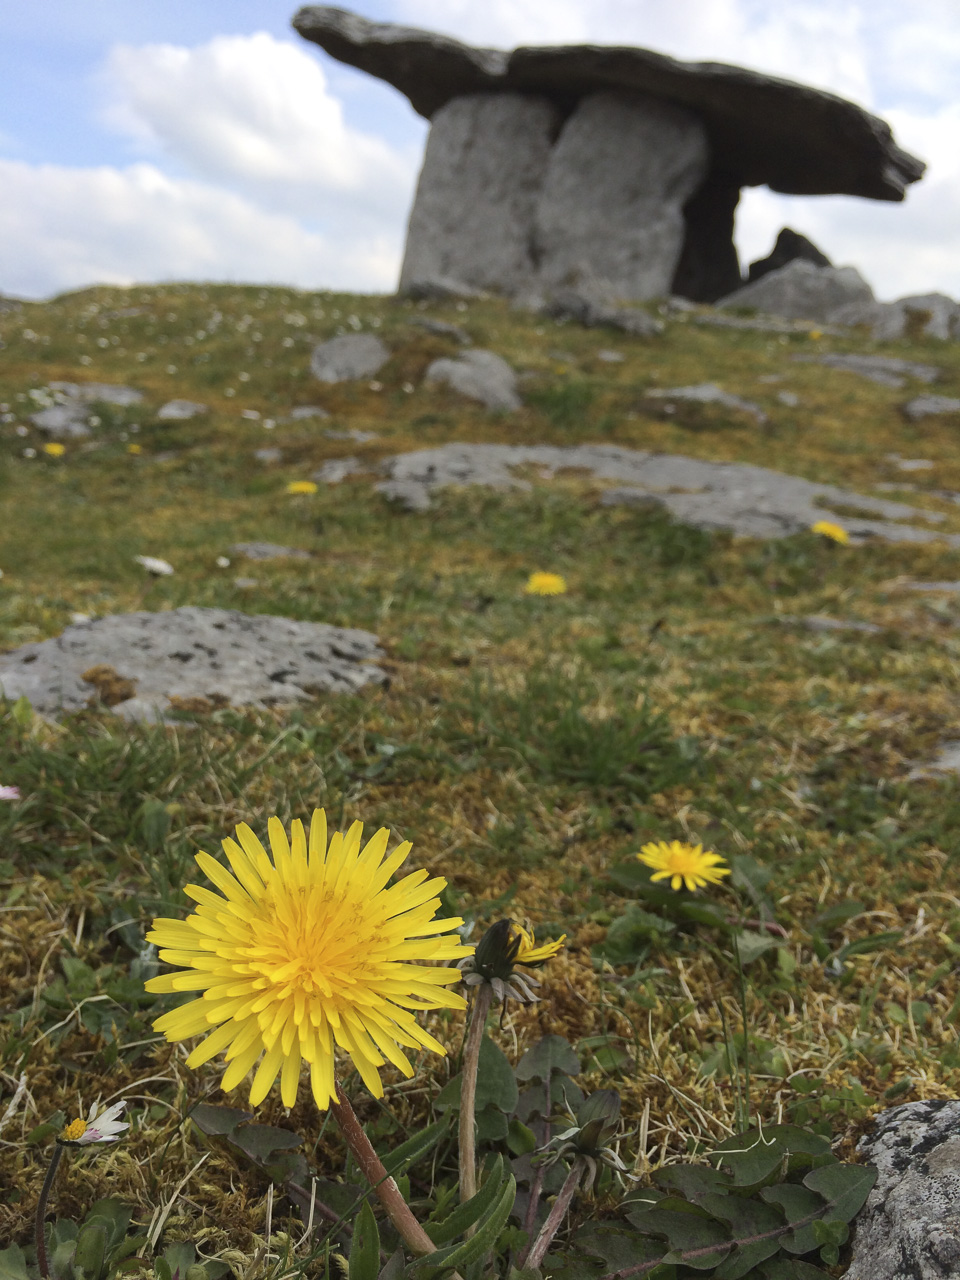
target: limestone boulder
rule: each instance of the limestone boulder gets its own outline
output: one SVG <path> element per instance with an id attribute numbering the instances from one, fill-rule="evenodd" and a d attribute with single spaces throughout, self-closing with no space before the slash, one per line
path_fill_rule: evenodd
<path id="1" fill-rule="evenodd" d="M 442 358 L 434 361 L 428 367 L 425 376 L 425 383 L 439 383 L 468 398 L 481 402 L 491 411 L 513 411 L 520 408 L 522 403 L 517 390 L 517 380 L 515 372 L 503 358 L 490 351 L 482 349 L 468 349 L 455 359 Z"/>
<path id="2" fill-rule="evenodd" d="M 858 1147 L 861 1158 L 878 1169 L 879 1177 L 855 1223 L 852 1245 L 853 1255 L 845 1280 L 947 1280 L 960 1274 L 960 1102 L 953 1100 L 933 1100 L 906 1104 L 880 1113 Z"/>
<path id="3" fill-rule="evenodd" d="M 374 334 L 354 333 L 340 335 L 317 345 L 312 352 L 310 363 L 311 372 L 320 381 L 333 384 L 345 381 L 374 377 L 390 357 L 389 348 Z"/>
<path id="4" fill-rule="evenodd" d="M 717 308 L 753 308 L 760 312 L 780 317 L 826 323 L 832 321 L 840 309 L 852 303 L 873 303 L 874 297 L 871 287 L 854 267 L 819 267 L 802 259 L 795 259 L 786 265 L 741 288 L 717 302 Z"/>
<path id="5" fill-rule="evenodd" d="M 945 294 L 931 293 L 922 295 L 910 295 L 891 302 L 853 302 L 837 310 L 833 318 L 836 323 L 853 326 L 867 326 L 876 341 L 889 341 L 911 336 L 933 337 L 941 340 L 960 339 L 960 303 Z"/>
<path id="6" fill-rule="evenodd" d="M 422 294 L 425 282 L 458 281 L 472 289 L 522 287 L 536 271 L 530 248 L 535 214 L 559 121 L 559 110 L 545 98 L 507 93 L 467 95 L 452 99 L 434 117 L 409 224 L 399 290 Z"/>
<path id="7" fill-rule="evenodd" d="M 198 709 L 220 705 L 280 705 L 301 702 L 322 692 L 353 691 L 370 682 L 386 679 L 374 660 L 382 655 L 376 637 L 368 632 L 267 615 L 251 616 L 237 611 L 189 606 L 159 613 L 143 612 L 112 616 L 69 626 L 59 637 L 26 645 L 0 657 L 0 694 L 11 701 L 24 696 L 41 715 L 56 716 L 92 705 L 105 706 L 124 718 L 160 719 L 177 704 Z"/>

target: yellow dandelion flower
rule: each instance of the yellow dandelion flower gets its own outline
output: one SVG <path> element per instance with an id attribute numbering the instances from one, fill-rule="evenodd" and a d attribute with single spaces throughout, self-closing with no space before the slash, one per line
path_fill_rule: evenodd
<path id="1" fill-rule="evenodd" d="M 644 845 L 641 852 L 636 855 L 639 861 L 654 869 L 652 882 L 669 879 L 671 888 L 678 891 L 683 884 L 690 892 L 708 884 L 721 884 L 721 878 L 730 874 L 730 869 L 723 865 L 724 860 L 713 852 L 703 850 L 700 844 L 694 846 L 674 840 L 668 843 L 661 841 Z"/>
<path id="2" fill-rule="evenodd" d="M 142 454 L 142 446 L 137 443 L 131 443 L 127 445 L 127 450 L 128 454 L 135 456 Z"/>
<path id="3" fill-rule="evenodd" d="M 567 593 L 567 583 L 561 575 L 550 572 L 537 571 L 531 574 L 523 590 L 527 594 L 546 596 Z"/>
<path id="4" fill-rule="evenodd" d="M 811 329 L 808 334 L 809 338 L 815 341 L 820 339 L 823 336 L 821 331 L 818 329 Z"/>
<path id="5" fill-rule="evenodd" d="M 413 1011 L 465 1007 L 464 998 L 444 988 L 460 980 L 459 969 L 413 963 L 459 960 L 472 952 L 453 931 L 463 922 L 458 918 L 434 918 L 445 881 L 420 869 L 389 885 L 412 848 L 406 841 L 386 857 L 389 831 L 381 828 L 361 849 L 362 824 L 356 821 L 346 833 L 333 832 L 328 844 L 325 813 L 315 810 L 307 837 L 302 822 L 294 820 L 289 841 L 278 817 L 268 820 L 271 859 L 250 827 L 243 823 L 222 845 L 233 873 L 203 851 L 195 861 L 222 896 L 194 884 L 184 889 L 199 905 L 186 920 L 156 919 L 147 938 L 161 948 L 160 959 L 182 970 L 150 979 L 145 988 L 154 993 L 202 992 L 198 998 L 159 1017 L 153 1026 L 173 1042 L 206 1035 L 185 1061 L 194 1068 L 224 1051 L 227 1065 L 220 1087 L 231 1092 L 258 1065 L 250 1086 L 250 1105 L 262 1102 L 280 1073 L 283 1105 L 295 1105 L 303 1061 L 309 1064 L 313 1097 L 321 1110 L 335 1099 L 334 1050 L 346 1052 L 373 1096 L 384 1095 L 379 1070 L 388 1060 L 409 1078 L 414 1071 L 400 1046 L 445 1054 L 445 1047 L 419 1025 Z"/>
<path id="6" fill-rule="evenodd" d="M 57 442 L 48 442 L 43 444 L 42 451 L 47 455 L 51 457 L 57 458 L 61 457 L 65 454 L 66 450 L 65 446 L 61 443 Z"/>
<path id="7" fill-rule="evenodd" d="M 528 929 L 513 921 L 511 927 L 511 941 L 519 939 L 519 945 L 512 963 L 535 967 L 539 967 L 557 954 L 565 945 L 566 933 L 558 939 L 537 945 L 532 927 Z"/>
<path id="8" fill-rule="evenodd" d="M 843 545 L 848 545 L 850 541 L 849 534 L 841 525 L 822 519 L 811 526 L 811 531 Z"/>
<path id="9" fill-rule="evenodd" d="M 318 485 L 312 481 L 300 480 L 302 481 L 293 481 L 287 484 L 286 489 L 287 494 L 294 495 L 311 495 L 317 493 L 318 489 Z"/>

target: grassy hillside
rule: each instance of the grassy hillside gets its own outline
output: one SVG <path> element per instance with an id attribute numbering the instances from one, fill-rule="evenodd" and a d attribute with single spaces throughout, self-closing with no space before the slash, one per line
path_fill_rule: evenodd
<path id="1" fill-rule="evenodd" d="M 23 1072 L 28 1092 L 0 1136 L 0 1241 L 28 1242 L 50 1129 L 97 1097 L 129 1096 L 133 1122 L 125 1141 L 60 1175 L 55 1212 L 76 1219 L 97 1196 L 121 1196 L 144 1222 L 173 1196 L 165 1236 L 252 1258 L 264 1240 L 266 1174 L 218 1148 L 197 1172 L 206 1143 L 182 1118 L 198 1100 L 244 1106 L 247 1093 L 218 1094 L 219 1065 L 192 1070 L 150 1027 L 164 1003 L 142 993 L 143 933 L 155 915 L 185 915 L 196 850 L 215 852 L 237 822 L 304 817 L 322 805 L 338 828 L 356 819 L 413 841 L 412 864 L 448 878 L 448 907 L 485 925 L 504 915 L 532 920 L 540 937 L 567 934 L 567 949 L 543 971 L 543 1001 L 511 1009 L 493 1033 L 512 1062 L 545 1031 L 566 1035 L 580 1050 L 586 1087 L 615 1087 L 624 1097 L 624 1160 L 639 1174 L 723 1139 L 752 1116 L 814 1125 L 852 1150 L 859 1122 L 892 1100 L 955 1096 L 960 1078 L 960 886 L 956 864 L 960 793 L 956 779 L 908 781 L 909 769 L 958 732 L 960 595 L 910 591 L 908 581 L 960 580 L 960 553 L 944 546 L 840 545 L 809 533 L 766 543 L 682 527 L 655 509 L 602 507 L 598 482 L 580 473 L 533 481 L 529 492 L 444 491 L 426 514 L 397 510 L 361 478 L 291 496 L 286 485 L 347 454 L 370 460 L 445 441 L 568 444 L 598 442 L 758 464 L 865 492 L 902 481 L 904 500 L 946 516 L 942 529 L 960 534 L 960 508 L 934 491 L 960 491 L 960 435 L 956 418 L 907 425 L 897 407 L 922 388 L 893 389 L 789 357 L 821 351 L 877 351 L 941 366 L 937 394 L 960 395 L 960 344 L 725 330 L 678 315 L 651 341 L 536 319 L 494 300 L 445 305 L 251 287 L 186 285 L 85 291 L 0 316 L 0 569 L 0 650 L 59 634 L 77 612 L 93 616 L 198 603 L 371 629 L 388 653 L 389 686 L 287 712 L 214 709 L 173 728 L 126 727 L 96 707 L 55 726 L 10 705 L 0 712 L 0 783 L 20 787 L 20 802 L 0 802 L 0 1117 Z M 737 895 L 750 916 L 771 910 L 787 939 L 740 968 L 729 933 L 660 916 L 616 870 L 650 840 L 696 842 L 739 864 Z M 411 324 L 419 313 L 456 323 L 523 372 L 524 410 L 500 417 L 420 381 L 426 364 L 458 347 Z M 32 392 L 55 380 L 127 383 L 146 393 L 144 406 L 102 410 L 94 436 L 51 458 L 28 420 Z M 464 1025 L 460 1015 L 429 1020 L 453 1056 L 424 1059 L 413 1086 L 388 1087 L 386 1110 L 354 1090 L 356 1106 L 390 1146 L 425 1121 L 433 1091 L 453 1074 Z M 376 330 L 395 354 L 376 382 L 320 387 L 308 372 L 312 344 L 339 331 Z M 710 380 L 763 406 L 768 426 L 717 408 L 654 417 L 645 391 Z M 304 1093 L 289 1117 L 274 1090 L 257 1117 L 305 1135 L 308 1164 L 330 1178 L 342 1169 L 342 1148 Z M 233 542 L 264 540 L 311 550 L 312 559 L 217 565 Z M 812 614 L 877 623 L 880 632 L 812 633 L 789 619 Z M 158 422 L 155 410 L 174 395 L 207 403 L 210 413 L 187 422 Z M 523 592 L 533 570 L 563 574 L 568 593 L 544 599 Z M 150 579 L 134 556 L 164 557 L 175 575 Z M 323 405 L 330 419 L 283 422 L 296 405 Z M 934 468 L 904 473 L 886 455 L 932 460 Z M 326 433 L 352 429 L 377 434 L 360 445 Z M 735 913 L 734 890 L 699 892 Z M 266 446 L 283 451 L 274 465 L 254 458 Z M 278 1196 L 274 1232 L 289 1211 Z"/>

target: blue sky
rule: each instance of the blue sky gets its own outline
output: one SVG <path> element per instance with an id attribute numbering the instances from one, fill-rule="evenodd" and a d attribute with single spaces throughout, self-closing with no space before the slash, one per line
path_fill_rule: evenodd
<path id="1" fill-rule="evenodd" d="M 38 0 L 31 6 L 0 5 L 0 292 L 38 297 L 96 282 L 128 283 L 168 279 L 231 279 L 387 292 L 395 286 L 405 227 L 427 127 L 396 91 L 335 62 L 296 35 L 288 24 L 297 4 L 268 0 Z M 930 163 L 929 173 L 900 206 L 845 198 L 787 199 L 760 189 L 745 194 L 736 233 L 744 261 L 766 253 L 779 227 L 787 223 L 810 235 L 836 262 L 858 265 L 882 297 L 937 290 L 960 296 L 960 9 L 955 0 L 778 0 L 496 0 L 368 0 L 358 11 L 368 17 L 428 27 L 484 44 L 591 42 L 646 45 L 680 57 L 734 62 L 815 84 L 848 96 L 888 119 L 901 143 Z"/>

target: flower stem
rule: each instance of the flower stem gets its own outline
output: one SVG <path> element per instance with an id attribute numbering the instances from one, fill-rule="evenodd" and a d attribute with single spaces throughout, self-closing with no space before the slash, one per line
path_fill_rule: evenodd
<path id="1" fill-rule="evenodd" d="M 35 1225 L 35 1234 L 37 1261 L 40 1275 L 44 1280 L 48 1280 L 49 1274 L 46 1252 L 44 1230 L 44 1220 L 46 1215 L 47 1203 L 64 1150 L 63 1146 L 58 1143 L 55 1148 L 45 1178 L 37 1205 Z"/>
<path id="2" fill-rule="evenodd" d="M 582 1158 L 578 1156 L 575 1160 L 543 1226 L 523 1264 L 528 1268 L 535 1268 L 539 1266 L 559 1227 L 580 1182 L 585 1166 Z"/>
<path id="3" fill-rule="evenodd" d="M 410 1250 L 419 1257 L 435 1252 L 436 1246 L 416 1219 L 402 1196 L 395 1180 L 387 1172 L 362 1128 L 350 1102 L 338 1084 L 336 1100 L 331 1102 L 331 1109 L 349 1148 L 366 1179 L 381 1202 L 396 1230 Z"/>
<path id="4" fill-rule="evenodd" d="M 484 982 L 476 987 L 468 1034 L 464 1048 L 459 1121 L 459 1166 L 461 1203 L 471 1199 L 477 1191 L 475 1144 L 475 1102 L 480 1048 L 493 992 L 489 982 Z"/>

